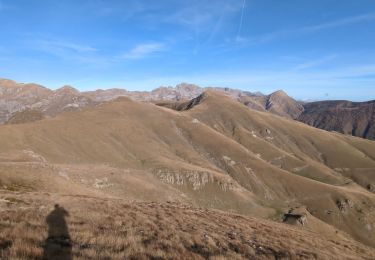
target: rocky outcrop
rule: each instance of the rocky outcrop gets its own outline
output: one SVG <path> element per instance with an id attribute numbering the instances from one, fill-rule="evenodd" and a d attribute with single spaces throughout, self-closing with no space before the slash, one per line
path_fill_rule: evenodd
<path id="1" fill-rule="evenodd" d="M 282 221 L 287 224 L 304 226 L 307 225 L 307 213 L 297 208 L 298 209 L 291 209 L 286 213 L 283 216 L 283 217 Z"/>

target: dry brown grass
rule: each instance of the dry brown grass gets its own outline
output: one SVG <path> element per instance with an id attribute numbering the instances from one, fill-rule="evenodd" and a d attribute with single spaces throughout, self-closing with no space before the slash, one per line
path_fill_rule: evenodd
<path id="1" fill-rule="evenodd" d="M 45 221 L 46 217 L 53 208 L 53 203 L 58 203 L 68 211 L 70 216 L 66 218 L 71 239 L 71 254 L 76 259 L 241 259 L 245 258 L 288 259 L 309 259 L 313 258 L 326 259 L 354 259 L 358 258 L 371 259 L 375 258 L 375 251 L 349 239 L 341 238 L 331 239 L 323 238 L 318 234 L 300 230 L 292 226 L 211 210 L 203 209 L 176 203 L 128 202 L 122 200 L 77 196 L 61 196 L 50 194 L 1 192 L 2 201 L 0 219 L 0 259 L 40 259 L 43 255 L 43 250 L 47 236 L 48 227 Z M 70 250 L 66 246 L 60 246 L 62 250 Z"/>
<path id="2" fill-rule="evenodd" d="M 124 98 L 78 112 L 64 113 L 57 117 L 27 124 L 0 126 L 0 186 L 13 196 L 19 192 L 43 192 L 75 195 L 79 194 L 93 197 L 143 200 L 162 203 L 168 200 L 264 218 L 280 215 L 292 207 L 300 206 L 308 210 L 308 226 L 315 232 L 327 229 L 325 224 L 332 226 L 332 231 L 346 232 L 356 240 L 375 247 L 375 195 L 370 192 L 375 180 L 371 174 L 375 168 L 375 142 L 325 132 L 294 121 L 281 118 L 270 114 L 253 111 L 225 96 L 208 91 L 207 97 L 198 105 L 187 111 L 181 112 L 148 104 L 133 102 Z M 74 243 L 92 243 L 92 247 L 73 245 L 73 253 L 112 254 L 121 258 L 125 253 L 135 255 L 150 252 L 174 256 L 166 248 L 171 247 L 181 255 L 207 256 L 204 252 L 210 243 L 194 246 L 194 234 L 191 230 L 180 232 L 177 226 L 166 226 L 165 230 L 176 228 L 179 234 L 177 242 L 171 237 L 159 237 L 164 231 L 159 229 L 157 241 L 167 241 L 173 245 L 149 249 L 154 243 L 145 244 L 138 233 L 129 230 L 126 236 L 107 236 L 111 244 L 134 243 L 124 249 L 104 249 L 99 244 L 105 244 L 107 225 L 109 234 L 114 234 L 115 230 L 121 230 L 121 226 L 112 227 L 105 218 L 107 213 L 111 216 L 120 215 L 123 209 L 107 208 L 98 204 L 99 200 L 81 199 L 74 206 L 70 200 L 61 200 L 57 195 L 23 203 L 17 203 L 14 199 L 26 200 L 24 196 L 12 198 L 9 214 L 40 213 L 39 225 L 45 225 L 44 219 L 55 202 L 62 204 L 71 214 L 69 221 L 79 218 L 84 224 L 77 225 L 69 222 Z M 225 245 L 228 250 L 221 254 L 231 257 L 247 255 L 233 249 L 227 241 Z M 2 237 L 6 239 L 12 238 L 13 227 L 30 219 L 26 217 L 14 223 Z M 222 251 L 215 241 L 209 249 L 210 257 Z M 28 245 L 20 237 L 14 236 L 11 241 L 15 246 Z M 44 239 L 39 237 L 37 249 L 30 254 L 39 255 L 43 247 Z M 142 226 L 148 221 L 131 222 L 127 214 L 124 222 Z M 21 251 L 7 250 L 7 256 L 22 256 Z M 322 240 L 330 238 L 324 232 L 319 234 Z M 166 216 L 167 221 L 174 223 L 179 220 Z M 159 227 L 158 222 L 149 216 L 149 221 Z M 318 247 L 322 255 L 333 255 Z M 193 218 L 185 221 L 195 223 L 201 220 Z M 108 199 L 106 203 L 117 205 L 114 201 Z M 177 208 L 173 216 L 181 216 Z M 216 229 L 221 238 L 227 237 Z M 101 231 L 96 228 L 101 225 L 105 226 Z M 182 240 L 184 233 L 190 239 Z M 43 205 L 49 205 L 46 209 L 38 208 Z M 8 248 L 7 240 L 1 243 Z M 334 241 L 342 241 L 334 236 Z M 84 216 L 87 211 L 91 217 Z M 228 223 L 236 222 L 231 218 Z"/>

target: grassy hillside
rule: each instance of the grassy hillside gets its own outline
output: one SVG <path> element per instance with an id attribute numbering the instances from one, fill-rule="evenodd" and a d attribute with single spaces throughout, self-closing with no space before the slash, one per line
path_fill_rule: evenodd
<path id="1" fill-rule="evenodd" d="M 1 192 L 1 206 L 5 211 L 0 216 L 1 229 L 0 238 L 0 259 L 37 259 L 54 256 L 58 251 L 60 258 L 89 259 L 253 259 L 273 259 L 277 258 L 296 259 L 374 259 L 375 251 L 354 241 L 343 234 L 322 236 L 318 233 L 303 230 L 289 225 L 227 213 L 222 211 L 202 209 L 178 203 L 128 202 L 122 200 L 90 196 L 75 196 L 47 193 L 42 195 L 30 192 L 26 194 L 15 194 L 11 192 Z M 60 226 L 53 225 L 60 222 Z"/>
<path id="2" fill-rule="evenodd" d="M 333 235 L 337 240 L 346 233 L 356 240 L 375 247 L 375 196 L 372 189 L 375 183 L 372 174 L 375 168 L 375 142 L 319 130 L 295 121 L 279 117 L 268 113 L 251 110 L 242 104 L 220 93 L 209 91 L 204 93 L 186 109 L 178 111 L 148 103 L 135 102 L 127 98 L 122 98 L 80 111 L 66 112 L 54 118 L 45 119 L 31 123 L 0 126 L 0 188 L 6 192 L 26 194 L 44 192 L 58 196 L 67 195 L 72 198 L 79 196 L 91 196 L 113 200 L 166 202 L 171 201 L 185 205 L 214 209 L 274 220 L 282 221 L 286 213 L 296 208 L 304 208 L 308 224 L 300 227 L 315 232 L 328 231 L 322 235 Z"/>

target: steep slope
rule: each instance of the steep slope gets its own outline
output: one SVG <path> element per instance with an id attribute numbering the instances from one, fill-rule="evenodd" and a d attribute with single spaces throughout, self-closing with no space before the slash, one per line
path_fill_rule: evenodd
<path id="1" fill-rule="evenodd" d="M 365 138 L 375 140 L 375 101 L 363 102 L 337 101 L 322 101 L 309 103 L 304 105 L 304 111 L 298 118 L 298 120 L 315 127 L 330 131 L 335 131 L 346 134 Z"/>
<path id="2" fill-rule="evenodd" d="M 287 95 L 284 91 L 280 90 L 265 96 L 261 95 L 255 96 L 257 95 L 251 95 L 241 96 L 239 99 L 240 102 L 244 104 L 250 108 L 260 111 L 268 111 L 274 114 L 284 117 L 288 118 L 295 119 L 302 113 L 304 109 L 302 105 L 298 102 L 292 98 Z"/>
<path id="3" fill-rule="evenodd" d="M 271 95 L 255 94 L 250 92 L 226 88 L 219 88 L 210 87 L 202 89 L 194 89 L 193 94 L 189 99 L 191 99 L 186 101 L 187 95 L 183 95 L 179 96 L 174 94 L 170 95 L 160 95 L 159 98 L 154 99 L 157 105 L 174 109 L 180 111 L 190 109 L 192 102 L 196 102 L 196 97 L 198 100 L 204 91 L 214 91 L 219 92 L 243 104 L 252 109 L 260 111 L 269 112 L 287 118 L 296 119 L 304 110 L 303 106 L 297 101 L 287 95 L 284 91 L 280 90 L 270 94 Z M 164 92 L 174 91 L 175 88 L 165 88 Z M 179 90 L 180 86 L 179 85 L 175 89 Z"/>
<path id="4" fill-rule="evenodd" d="M 360 140 L 316 129 L 301 123 L 286 119 L 267 113 L 250 110 L 235 100 L 220 92 L 208 91 L 188 109 L 180 112 L 148 103 L 136 102 L 125 97 L 80 111 L 66 112 L 56 117 L 28 124 L 0 126 L 0 168 L 1 184 L 8 190 L 29 190 L 69 194 L 93 194 L 120 198 L 163 202 L 170 200 L 261 217 L 282 220 L 283 214 L 295 207 L 305 206 L 313 218 L 320 220 L 366 244 L 374 246 L 375 237 L 371 230 L 375 227 L 375 196 L 365 188 L 375 183 L 371 175 L 358 181 L 357 177 L 361 171 L 372 172 L 375 168 L 375 145 L 372 141 Z M 312 229 L 322 230 L 316 224 Z"/>
<path id="5" fill-rule="evenodd" d="M 357 139 L 353 138 L 347 138 L 311 128 L 305 125 L 271 115 L 247 109 L 230 99 L 217 93 L 208 93 L 205 101 L 187 112 L 191 116 L 235 140 L 244 147 L 256 154 L 262 159 L 269 163 L 298 176 L 303 176 L 324 183 L 336 185 L 330 187 L 313 182 L 307 182 L 306 179 L 295 178 L 288 174 L 278 174 L 271 177 L 273 171 L 256 169 L 253 165 L 252 172 L 258 180 L 258 186 L 263 185 L 270 188 L 270 193 L 276 197 L 285 196 L 282 192 L 277 195 L 278 185 L 281 185 L 280 189 L 287 187 L 288 197 L 295 192 L 293 200 L 307 206 L 314 216 L 337 227 L 341 228 L 354 235 L 370 241 L 371 228 L 360 220 L 357 215 L 360 210 L 356 207 L 366 202 L 352 202 L 355 196 L 361 197 L 365 194 L 373 202 L 374 196 L 365 192 L 366 185 L 362 182 L 363 189 L 358 187 L 350 181 L 345 180 L 344 176 L 350 176 L 355 182 L 361 171 L 374 172 L 374 144 L 369 141 L 361 141 L 361 149 L 358 148 Z M 229 169 L 229 174 L 244 186 L 248 179 L 240 179 L 242 174 L 238 175 L 239 170 Z M 367 210 L 368 214 L 366 218 L 373 218 L 374 209 L 371 205 Z M 367 187 L 374 184 L 375 178 L 368 177 Z M 350 223 L 351 227 L 343 228 L 340 222 Z M 366 232 L 370 237 L 366 238 L 360 232 Z M 353 230 L 354 226 L 363 231 L 357 232 Z M 348 208 L 354 209 L 349 215 Z M 210 114 L 210 110 L 216 112 Z"/>
<path id="6" fill-rule="evenodd" d="M 183 111 L 188 110 L 201 103 L 207 96 L 207 94 L 205 93 L 203 93 L 198 96 L 188 101 L 168 102 L 157 102 L 156 105 L 169 108 L 178 111 Z"/>
<path id="7" fill-rule="evenodd" d="M 302 112 L 304 109 L 302 105 L 292 98 L 287 95 L 284 91 L 280 90 L 269 95 L 268 98 L 266 105 L 266 110 L 271 112 L 272 113 L 285 117 L 289 117 L 293 119 L 297 118 Z"/>

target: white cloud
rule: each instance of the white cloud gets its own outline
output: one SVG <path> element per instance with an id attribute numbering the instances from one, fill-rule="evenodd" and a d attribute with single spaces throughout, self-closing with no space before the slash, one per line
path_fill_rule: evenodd
<path id="1" fill-rule="evenodd" d="M 162 52 L 166 50 L 166 46 L 164 44 L 160 43 L 146 43 L 144 44 L 140 44 L 136 46 L 128 52 L 123 55 L 122 57 L 126 59 L 140 59 L 144 58 L 153 54 Z"/>

